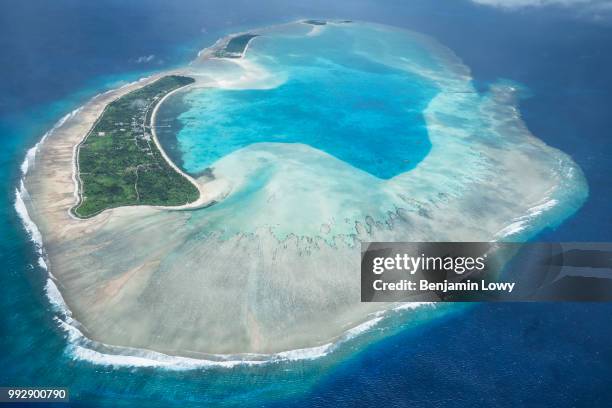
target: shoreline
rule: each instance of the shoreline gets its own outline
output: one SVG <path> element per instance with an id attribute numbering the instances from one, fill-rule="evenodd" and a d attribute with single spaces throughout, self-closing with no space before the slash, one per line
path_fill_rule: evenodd
<path id="1" fill-rule="evenodd" d="M 116 208 L 129 207 L 138 207 L 142 206 L 168 210 L 176 210 L 195 209 L 211 205 L 217 197 L 216 196 L 210 197 L 205 187 L 195 179 L 181 170 L 168 156 L 158 140 L 155 128 L 156 115 L 159 108 L 168 96 L 191 85 L 185 85 L 174 90 L 168 93 L 160 100 L 156 102 L 153 108 L 149 123 L 151 130 L 152 137 L 157 148 L 168 165 L 175 171 L 191 183 L 198 191 L 199 196 L 195 201 L 181 205 L 175 206 L 170 206 L 143 204 L 122 205 L 105 209 L 94 214 L 89 217 L 80 217 L 75 213 L 75 209 L 82 203 L 82 187 L 83 183 L 80 176 L 79 161 L 80 148 L 90 135 L 93 130 L 106 111 L 109 105 L 127 94 L 122 94 L 108 102 L 96 120 L 91 127 L 74 147 L 73 156 L 73 177 L 75 184 L 75 196 L 76 202 L 69 210 L 69 215 L 76 220 L 83 220 L 95 217 L 105 212 Z M 129 92 L 133 92 L 146 86 L 168 75 L 180 72 L 176 70 L 172 70 L 155 74 L 145 79 L 141 85 L 134 88 Z M 108 92 L 113 92 L 117 90 L 112 90 Z"/>
<path id="2" fill-rule="evenodd" d="M 174 170 L 190 182 L 198 189 L 199 195 L 198 199 L 190 203 L 178 206 L 154 206 L 152 207 L 168 210 L 180 210 L 201 208 L 213 204 L 217 199 L 222 198 L 229 193 L 226 192 L 222 197 L 214 196 L 210 197 L 209 191 L 203 187 L 205 186 L 178 167 L 167 154 L 157 137 L 156 126 L 156 121 L 157 113 L 160 107 L 170 96 L 179 91 L 186 89 L 193 85 L 187 85 L 176 89 L 168 93 L 159 101 L 155 105 L 151 114 L 150 125 L 152 137 L 156 146 L 165 160 Z"/>
<path id="3" fill-rule="evenodd" d="M 238 365 L 256 365 L 292 361 L 317 359 L 326 356 L 338 345 L 351 339 L 375 325 L 382 317 L 376 316 L 348 330 L 343 331 L 343 335 L 323 345 L 304 348 L 289 349 L 275 353 L 257 353 L 243 352 L 224 354 L 204 354 L 202 358 L 168 354 L 150 349 L 110 345 L 92 339 L 81 331 L 85 326 L 74 315 L 60 288 L 62 283 L 52 272 L 52 263 L 46 250 L 44 241 L 50 241 L 49 236 L 60 237 L 74 227 L 70 225 L 55 234 L 49 231 L 42 232 L 38 225 L 48 223 L 39 218 L 39 214 L 32 214 L 34 203 L 31 198 L 30 190 L 39 195 L 41 189 L 48 193 L 56 188 L 44 188 L 40 185 L 32 185 L 33 172 L 39 171 L 42 162 L 53 163 L 53 167 L 61 172 L 59 178 L 63 179 L 62 185 L 67 186 L 67 172 L 71 187 L 57 190 L 70 191 L 72 204 L 66 205 L 66 199 L 55 202 L 50 211 L 45 211 L 46 215 L 54 214 L 53 218 L 64 225 L 74 221 L 79 225 L 78 230 L 85 231 L 105 224 L 112 214 L 133 209 L 176 210 L 201 207 L 208 204 L 197 180 L 186 174 L 169 158 L 159 142 L 154 126 L 151 127 L 156 145 L 170 166 L 197 186 L 200 193 L 199 200 L 183 206 L 168 206 L 134 205 L 109 208 L 89 218 L 78 218 L 71 212 L 80 193 L 78 177 L 78 148 L 111 102 L 127 94 L 143 87 L 166 75 L 174 74 L 189 75 L 183 71 L 177 69 L 155 74 L 98 94 L 62 118 L 29 150 L 21 166 L 22 171 L 21 184 L 15 191 L 15 208 L 38 253 L 40 266 L 48 276 L 44 289 L 52 307 L 55 311 L 53 319 L 58 323 L 58 327 L 66 334 L 68 342 L 67 347 L 75 358 L 102 365 L 144 367 L 157 367 L 178 370 L 212 367 L 231 368 Z M 66 156 L 65 143 L 70 144 L 70 166 L 59 165 L 52 156 L 58 149 L 63 151 L 64 163 Z M 164 96 L 156 105 L 151 116 L 151 123 L 155 122 L 158 109 L 168 96 L 185 87 L 181 87 Z M 85 128 L 85 131 L 73 132 L 67 126 Z M 91 110 L 96 118 L 90 122 L 82 116 L 92 116 Z M 53 170 L 52 182 L 58 178 Z M 108 353 L 109 348 L 117 353 Z"/>
<path id="4" fill-rule="evenodd" d="M 160 207 L 142 205 L 125 207 L 119 207 L 106 210 L 91 219 L 78 219 L 78 225 L 62 225 L 62 219 L 55 210 L 63 205 L 61 200 L 59 202 L 51 199 L 57 195 L 54 191 L 53 184 L 54 180 L 50 180 L 51 188 L 48 186 L 34 186 L 34 191 L 40 194 L 41 188 L 45 197 L 49 198 L 48 203 L 52 203 L 51 210 L 43 211 L 43 215 L 49 215 L 50 212 L 54 218 L 55 216 L 55 221 L 60 221 L 54 225 L 61 225 L 61 231 L 56 232 L 51 230 L 45 232 L 45 225 L 41 228 L 46 239 L 50 236 L 52 241 L 61 242 L 65 235 L 76 236 L 86 236 L 90 231 L 111 222 L 120 217 L 116 217 L 112 221 L 110 216 L 111 214 L 124 215 L 132 215 L 137 212 L 132 207 L 146 207 L 140 215 L 145 216 L 153 214 L 157 210 L 166 208 Z M 53 161 L 54 148 L 56 150 L 65 147 L 66 142 L 70 142 L 70 137 L 75 135 L 70 133 L 71 117 L 68 121 L 68 130 L 63 128 L 63 124 L 58 128 L 59 138 L 53 140 L 53 146 L 49 147 L 49 143 L 45 144 L 41 142 L 41 148 L 44 154 L 41 154 L 41 162 L 48 165 L 63 177 L 65 176 L 65 169 L 61 167 L 65 164 L 65 160 L 58 163 Z M 82 333 L 79 329 L 79 327 L 84 327 L 78 323 L 78 320 L 72 319 L 70 309 L 67 305 L 71 303 L 69 298 L 67 303 L 64 301 L 66 313 L 69 317 L 71 322 L 77 322 L 76 326 L 70 325 L 70 322 L 63 322 L 71 327 L 79 332 L 80 336 L 74 337 L 73 338 L 74 332 L 70 335 L 70 344 L 74 346 L 83 347 L 82 342 L 86 342 L 84 349 L 93 353 L 100 353 L 95 346 L 100 345 L 104 346 L 105 343 L 92 340 L 91 341 L 87 334 Z M 248 353 L 248 352 L 233 354 L 218 354 L 212 353 L 211 356 L 223 356 L 224 360 L 221 363 L 228 363 L 227 356 L 232 356 L 241 355 L 247 358 L 257 355 L 276 356 L 294 352 L 302 355 L 305 350 L 311 350 L 310 356 L 302 356 L 298 359 L 304 359 L 321 357 L 321 354 L 314 357 L 312 357 L 316 350 L 320 351 L 322 346 L 326 346 L 327 343 L 318 346 L 303 348 L 299 348 L 291 349 L 291 351 L 283 351 L 276 353 L 268 354 Z M 382 315 L 386 315 L 386 312 L 382 311 L 380 315 L 376 315 L 373 319 L 371 314 L 364 318 L 367 319 L 361 324 L 357 321 L 349 322 L 347 325 L 340 328 L 342 334 L 333 338 L 333 345 L 337 344 L 336 341 L 347 333 L 352 333 L 358 328 L 364 326 L 366 331 L 367 330 L 378 323 Z M 128 359 L 135 356 L 139 358 L 142 356 L 142 351 L 146 352 L 147 348 L 139 348 L 118 346 L 117 351 L 125 351 L 130 355 L 128 356 L 119 352 L 117 354 L 113 353 L 108 354 L 102 353 L 103 355 Z M 109 95 L 120 94 L 123 87 L 100 96 L 101 101 L 95 98 L 81 108 L 83 115 L 91 115 L 93 114 L 87 110 L 95 109 L 97 104 L 105 103 L 104 107 L 110 102 L 103 102 L 104 98 Z M 147 81 L 152 81 L 151 77 L 146 79 L 135 84 L 128 84 L 128 88 L 132 85 L 136 89 L 141 86 L 146 85 Z M 49 283 L 54 286 L 58 295 L 62 296 L 54 282 L 50 276 Z M 161 105 L 161 100 L 155 108 L 151 118 L 152 123 L 154 123 L 154 116 L 157 112 L 157 108 Z M 171 357 L 171 358 L 182 359 L 189 358 L 187 357 L 183 357 L 179 354 Z M 246 360 L 246 359 L 239 362 L 242 364 L 254 360 Z M 168 355 L 155 351 L 157 355 Z M 178 207 L 170 207 L 169 210 L 174 210 Z M 203 361 L 207 361 L 195 358 L 192 360 Z M 34 219 L 42 214 L 35 214 Z M 48 223 L 43 217 L 43 224 Z M 87 356 L 81 355 L 80 358 L 87 358 Z M 157 138 L 155 137 L 157 146 L 159 147 Z M 83 119 L 79 114 L 77 119 Z M 51 150 L 51 154 L 50 156 L 46 154 Z M 53 176 L 58 177 L 52 170 Z M 164 149 L 160 149 L 161 152 L 165 153 Z M 279 361 L 277 360 L 269 360 L 272 362 Z M 46 175 L 44 170 L 42 176 Z M 71 308 L 74 310 L 78 310 L 78 308 Z M 63 137 L 69 140 L 62 140 Z M 61 280 L 57 280 L 58 285 Z M 66 154 L 62 150 L 62 154 Z M 374 323 L 369 323 L 374 320 Z M 72 192 L 75 191 L 73 187 Z M 387 311 L 393 309 L 389 308 Z M 152 128 L 154 132 L 154 126 Z M 93 347 L 87 347 L 88 345 Z M 87 116 L 85 120 L 89 117 Z M 429 118 L 433 120 L 434 118 Z"/>
<path id="5" fill-rule="evenodd" d="M 90 128 L 74 146 L 73 157 L 73 178 L 75 186 L 75 203 L 68 211 L 69 216 L 75 220 L 85 220 L 115 209 L 129 207 L 150 207 L 155 209 L 180 211 L 207 207 L 226 197 L 231 192 L 231 188 L 224 182 L 217 187 L 217 191 L 205 189 L 204 185 L 210 186 L 217 180 L 212 180 L 202 184 L 195 178 L 185 172 L 169 157 L 159 141 L 157 136 L 155 123 L 158 110 L 168 97 L 179 91 L 194 86 L 190 84 L 172 90 L 156 103 L 152 111 L 150 121 L 151 135 L 157 148 L 168 165 L 175 171 L 190 182 L 198 190 L 199 196 L 195 201 L 181 205 L 173 206 L 142 204 L 123 205 L 104 209 L 90 217 L 84 218 L 77 216 L 73 210 L 78 207 L 82 200 L 82 182 L 79 169 L 79 154 L 80 148 L 106 110 L 109 104 L 127 94 L 121 94 L 115 98 L 105 103 L 104 108 Z M 187 67 L 197 60 L 214 59 L 220 59 L 239 60 L 243 59 L 252 41 L 260 35 L 255 35 L 247 41 L 239 56 L 231 57 L 224 57 L 214 55 L 228 45 L 232 39 L 255 31 L 265 31 L 281 25 L 296 23 L 306 23 L 300 20 L 290 23 L 284 23 L 277 25 L 273 25 L 254 30 L 229 34 L 219 39 L 211 46 L 200 50 L 195 59 L 187 64 Z M 185 69 L 178 68 L 160 72 L 130 83 L 94 96 L 85 106 L 98 97 L 117 92 L 124 88 L 138 85 L 128 92 L 132 92 L 144 87 L 167 75 L 179 75 L 190 76 Z"/>
<path id="6" fill-rule="evenodd" d="M 100 117 L 108 104 L 126 94 L 143 87 L 166 75 L 172 74 L 189 75 L 182 70 L 172 70 L 152 75 L 94 96 L 83 105 L 64 117 L 30 150 L 33 154 L 26 157 L 22 166 L 22 187 L 16 190 L 16 207 L 23 224 L 33 226 L 26 229 L 39 252 L 39 264 L 47 274 L 45 292 L 56 313 L 54 317 L 60 329 L 66 333 L 68 342 L 67 346 L 75 358 L 106 365 L 114 365 L 157 367 L 182 370 L 211 366 L 229 368 L 239 365 L 254 365 L 322 358 L 327 355 L 339 345 L 356 337 L 378 324 L 382 317 L 377 313 L 352 327 L 341 330 L 341 334 L 332 338 L 324 344 L 303 348 L 291 348 L 271 353 L 257 353 L 247 352 L 202 354 L 202 358 L 168 354 L 150 349 L 110 345 L 93 339 L 81 331 L 85 327 L 73 313 L 70 300 L 65 298 L 61 288 L 61 280 L 52 273 L 54 263 L 45 247 L 47 242 L 59 240 L 67 233 L 80 235 L 91 229 L 105 225 L 112 215 L 139 209 L 162 210 L 178 210 L 194 206 L 194 203 L 171 207 L 143 205 L 125 206 L 109 208 L 90 218 L 77 218 L 71 211 L 80 191 L 77 179 L 78 171 L 77 149 Z M 30 196 L 30 190 L 36 198 L 56 190 L 70 191 L 71 204 L 66 205 L 66 199 L 58 201 L 52 200 L 51 211 L 45 211 L 45 218 L 39 218 L 42 214 L 37 214 Z M 32 183 L 33 173 L 48 164 L 52 165 L 54 177 L 42 179 L 52 185 L 59 178 L 63 179 L 62 188 Z M 184 174 L 168 156 L 161 146 L 152 126 L 155 143 L 164 157 L 173 168 Z M 65 224 L 61 231 L 45 231 L 45 224 L 49 224 L 48 215 L 52 215 L 51 225 Z M 158 109 L 172 91 L 156 104 L 150 122 L 154 123 Z M 66 142 L 70 147 L 70 166 L 63 165 L 66 160 Z M 64 160 L 56 160 L 53 154 L 62 149 Z M 73 132 L 74 126 L 86 130 Z M 40 173 L 35 176 L 40 183 Z M 92 121 L 86 119 L 94 114 Z M 405 309 L 401 304 L 397 309 Z M 109 349 L 116 352 L 107 353 Z"/>

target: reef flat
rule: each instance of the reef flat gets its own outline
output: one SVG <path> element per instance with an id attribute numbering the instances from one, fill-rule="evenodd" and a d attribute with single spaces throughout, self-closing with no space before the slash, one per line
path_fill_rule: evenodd
<path id="1" fill-rule="evenodd" d="M 360 241 L 466 241 L 525 240 L 547 227 L 554 227 L 579 208 L 589 192 L 581 171 L 569 156 L 533 137 L 522 121 L 517 106 L 517 85 L 499 81 L 483 93 L 475 90 L 469 70 L 453 53 L 430 37 L 378 24 L 326 22 L 325 26 L 299 22 L 250 31 L 254 36 L 242 58 L 218 58 L 217 47 L 204 52 L 188 66 L 99 96 L 69 118 L 39 147 L 36 163 L 26 178 L 27 206 L 42 235 L 50 271 L 70 313 L 65 322 L 84 336 L 71 337 L 102 353 L 117 345 L 123 354 L 146 356 L 148 351 L 219 361 L 275 359 L 280 355 L 307 356 L 331 350 L 335 343 L 378 321 L 394 304 L 360 303 Z M 187 105 L 176 138 L 186 173 L 207 173 L 195 179 L 202 193 L 197 206 L 180 210 L 142 205 L 112 208 L 86 220 L 73 219 L 68 210 L 75 204 L 74 149 L 111 100 L 170 74 L 195 78 L 193 85 L 168 97 L 158 109 L 178 98 Z M 426 146 L 408 162 L 392 151 L 408 152 Z M 393 137 L 383 140 L 383 133 L 391 131 Z M 351 130 L 366 129 L 361 137 Z M 297 129 L 309 130 L 296 136 Z"/>

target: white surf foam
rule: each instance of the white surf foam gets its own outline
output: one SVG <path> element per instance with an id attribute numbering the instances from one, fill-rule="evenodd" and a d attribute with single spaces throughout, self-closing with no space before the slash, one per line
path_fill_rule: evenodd
<path id="1" fill-rule="evenodd" d="M 67 352 L 71 358 L 90 362 L 96 364 L 118 367 L 152 367 L 173 370 L 185 370 L 217 367 L 224 368 L 232 368 L 238 366 L 250 366 L 304 360 L 313 360 L 327 356 L 341 344 L 358 336 L 378 324 L 384 317 L 379 316 L 347 331 L 339 340 L 319 346 L 292 350 L 271 354 L 257 354 L 256 353 L 231 355 L 215 354 L 207 356 L 210 358 L 193 358 L 169 355 L 149 350 L 105 345 L 89 339 L 75 326 L 79 323 L 67 315 L 65 320 L 57 317 L 56 320 L 60 328 L 64 330 L 69 341 Z M 112 353 L 100 351 L 101 349 L 112 350 Z"/>
<path id="2" fill-rule="evenodd" d="M 292 350 L 272 354 L 212 355 L 207 358 L 191 358 L 168 355 L 148 350 L 111 346 L 90 340 L 80 328 L 80 324 L 71 317 L 71 313 L 50 274 L 45 290 L 51 302 L 61 312 L 57 323 L 65 331 L 69 343 L 67 351 L 72 358 L 91 362 L 97 364 L 116 366 L 145 367 L 161 367 L 171 369 L 187 369 L 207 367 L 234 367 L 238 365 L 258 365 L 268 363 L 313 359 L 324 357 L 336 349 L 338 345 L 356 337 L 378 325 L 385 316 L 387 312 L 379 312 L 373 315 L 371 319 L 346 331 L 341 337 L 329 343 L 315 347 Z M 40 231 L 28 216 L 26 203 L 28 196 L 23 180 L 17 192 L 15 207 L 23 221 L 27 231 L 34 241 L 41 256 L 38 264 L 46 266 Z M 253 81 L 262 72 L 247 61 L 243 60 L 237 65 L 245 71 L 238 82 L 218 86 L 244 86 L 245 82 Z M 38 145 L 43 142 L 47 135 L 45 135 L 30 154 L 29 150 L 22 166 L 22 172 L 25 178 L 28 169 L 34 162 Z M 527 216 L 534 217 L 555 206 L 555 199 L 549 202 L 534 206 Z M 428 304 L 407 303 L 399 305 L 391 310 L 412 310 Z M 517 219 L 514 226 L 507 231 L 512 233 L 522 227 L 525 220 Z"/>
<path id="3" fill-rule="evenodd" d="M 118 367 L 153 367 L 174 370 L 183 370 L 215 367 L 232 368 L 241 365 L 257 365 L 304 360 L 313 360 L 327 356 L 341 344 L 353 339 L 377 325 L 384 318 L 385 312 L 376 313 L 373 318 L 348 330 L 338 339 L 320 346 L 291 350 L 270 354 L 246 354 L 230 355 L 218 354 L 210 355 L 210 359 L 173 356 L 149 350 L 106 345 L 87 338 L 79 328 L 80 324 L 73 316 L 55 282 L 53 275 L 49 272 L 44 251 L 42 236 L 37 226 L 29 215 L 26 204 L 29 197 L 24 181 L 30 167 L 34 165 L 36 154 L 46 138 L 78 112 L 80 108 L 63 117 L 27 154 L 21 167 L 23 177 L 16 192 L 15 208 L 39 256 L 38 265 L 47 272 L 48 277 L 45 287 L 45 292 L 53 309 L 57 314 L 55 319 L 61 329 L 65 332 L 68 343 L 66 351 L 71 358 L 102 365 Z M 408 304 L 405 308 L 413 310 L 422 304 Z M 112 350 L 111 354 L 100 350 Z M 401 306 L 394 310 L 400 310 Z"/>
<path id="4" fill-rule="evenodd" d="M 327 356 L 343 344 L 370 330 L 380 323 L 386 315 L 388 311 L 376 313 L 373 318 L 359 325 L 348 330 L 338 339 L 320 346 L 291 350 L 270 354 L 245 353 L 232 355 L 228 354 L 211 354 L 203 358 L 193 358 L 170 355 L 150 350 L 106 345 L 87 338 L 78 327 L 79 323 L 71 317 L 68 309 L 53 282 L 49 279 L 49 284 L 53 289 L 48 292 L 54 294 L 56 304 L 61 306 L 63 312 L 68 312 L 62 317 L 55 317 L 59 327 L 64 331 L 69 342 L 66 351 L 71 358 L 97 364 L 116 367 L 145 367 L 160 368 L 172 370 L 186 370 L 219 367 L 220 368 L 232 368 L 238 366 L 249 366 L 306 360 L 314 360 Z M 403 304 L 392 310 L 412 310 L 428 304 L 428 303 Z M 107 352 L 100 350 L 112 350 Z"/>
<path id="5" fill-rule="evenodd" d="M 42 235 L 38 227 L 31 218 L 27 209 L 26 202 L 30 201 L 30 196 L 25 186 L 25 179 L 30 169 L 35 163 L 36 156 L 40 148 L 45 141 L 50 136 L 68 120 L 80 112 L 81 108 L 77 108 L 64 116 L 54 124 L 54 126 L 42 136 L 40 140 L 34 146 L 28 150 L 20 168 L 22 175 L 19 185 L 15 192 L 15 202 L 14 207 L 30 239 L 34 244 L 38 256 L 37 263 L 40 268 L 46 271 L 48 278 L 44 290 L 54 310 L 60 311 L 69 317 L 70 313 L 57 287 L 53 281 L 53 276 L 49 271 L 43 244 Z"/>
<path id="6" fill-rule="evenodd" d="M 530 208 L 525 215 L 515 219 L 508 225 L 496 233 L 496 238 L 501 241 L 510 239 L 524 232 L 535 225 L 537 225 L 536 220 L 550 210 L 559 204 L 559 201 L 555 199 L 547 199 L 542 202 Z"/>
<path id="7" fill-rule="evenodd" d="M 44 256 L 42 236 L 38 228 L 29 215 L 27 209 L 26 202 L 30 200 L 29 194 L 25 186 L 25 178 L 30 168 L 34 165 L 37 152 L 48 137 L 51 135 L 69 119 L 73 117 L 82 109 L 78 108 L 67 114 L 57 121 L 49 131 L 47 131 L 35 145 L 27 151 L 26 155 L 20 167 L 22 175 L 19 186 L 15 191 L 15 202 L 14 207 L 23 224 L 26 231 L 31 240 L 35 245 L 36 250 L 39 256 L 38 265 L 42 268 L 46 270 L 48 269 Z"/>

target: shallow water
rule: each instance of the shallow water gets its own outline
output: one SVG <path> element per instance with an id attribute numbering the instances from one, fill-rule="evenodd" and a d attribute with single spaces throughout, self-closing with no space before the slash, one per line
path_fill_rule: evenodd
<path id="1" fill-rule="evenodd" d="M 414 72 L 398 69 L 355 52 L 354 45 L 373 41 L 364 52 L 368 52 L 371 47 L 389 46 L 389 39 L 376 39 L 372 30 L 338 27 L 327 27 L 317 36 L 261 36 L 252 40 L 248 50 L 248 58 L 256 63 L 262 63 L 277 76 L 286 78 L 282 85 L 268 89 L 200 89 L 181 96 L 188 109 L 179 116 L 180 132 L 176 135 L 184 168 L 191 173 L 198 174 L 221 158 L 241 148 L 257 142 L 304 143 L 329 154 L 380 179 L 388 179 L 413 168 L 429 153 L 430 145 L 422 112 L 437 92 L 436 84 Z M 419 64 L 432 63 L 428 53 L 414 43 L 397 41 L 401 44 L 396 51 L 411 59 L 419 59 Z"/>
<path id="2" fill-rule="evenodd" d="M 75 36 L 56 35 L 38 22 L 28 25 L 32 11 L 11 20 L 32 34 L 27 39 L 6 35 L 5 39 L 30 46 L 34 36 L 53 40 L 54 47 L 39 47 L 49 53 L 32 58 L 32 67 L 39 66 L 45 87 L 25 95 L 8 94 L 29 111 L 2 118 L 2 135 L 5 148 L 1 153 L 6 191 L 1 210 L 6 222 L 1 244 L 2 286 L 6 289 L 2 298 L 2 378 L 4 384 L 68 386 L 77 406 L 199 406 L 203 404 L 239 406 L 366 406 L 370 404 L 405 406 L 471 406 L 486 402 L 508 407 L 517 405 L 606 406 L 612 397 L 608 383 L 612 358 L 609 324 L 610 307 L 595 304 L 485 305 L 448 319 L 437 318 L 419 327 L 403 325 L 401 333 L 365 347 L 349 345 L 340 365 L 327 365 L 325 360 L 274 365 L 264 368 L 175 372 L 157 369 L 113 367 L 74 358 L 63 331 L 58 331 L 43 289 L 46 279 L 37 265 L 37 257 L 13 210 L 15 189 L 24 152 L 60 117 L 83 103 L 83 97 L 65 97 L 65 91 L 75 90 L 74 72 L 89 78 L 108 68 L 128 70 L 125 61 L 151 51 L 151 38 L 158 38 L 162 27 L 164 40 L 179 31 L 198 34 L 207 16 L 221 24 L 246 21 L 224 2 L 221 8 L 202 7 L 196 14 L 189 7 L 163 14 L 172 19 L 179 15 L 189 20 L 179 25 L 157 24 L 160 17 L 150 18 L 160 5 L 138 6 L 137 14 L 150 17 L 132 28 L 116 17 L 117 10 L 99 8 L 78 27 L 79 36 L 100 32 L 88 29 L 101 25 L 114 36 L 94 36 L 83 42 L 96 56 L 72 59 L 67 59 L 61 48 L 72 49 Z M 443 12 L 432 2 L 396 4 L 382 8 L 379 2 L 356 9 L 352 1 L 345 10 L 317 6 L 311 15 L 341 14 L 338 17 L 373 18 L 430 32 L 457 51 L 485 81 L 507 76 L 527 82 L 535 92 L 534 98 L 522 104 L 531 129 L 548 143 L 571 153 L 586 172 L 593 192 L 584 210 L 555 231 L 547 232 L 547 239 L 610 239 L 609 184 L 609 114 L 610 94 L 605 92 L 610 63 L 599 50 L 610 44 L 604 28 L 566 18 L 556 23 L 540 24 L 554 14 L 547 10 L 516 14 L 476 8 L 458 2 Z M 577 54 L 563 39 L 568 30 L 579 41 L 584 41 L 583 53 L 600 57 L 583 60 L 588 73 L 578 83 L 567 78 L 579 79 L 566 59 Z M 70 16 L 75 10 L 53 3 L 66 17 L 56 12 L 54 24 L 75 28 Z M 252 9 L 266 7 L 258 2 L 244 12 L 253 27 L 261 24 L 262 17 Z M 304 14 L 302 7 L 273 12 L 281 21 Z M 31 68 L 12 78 L 15 85 L 31 80 Z M 40 101 L 61 99 L 61 105 L 36 106 Z M 116 38 L 146 38 L 135 45 Z M 105 88 L 98 84 L 84 93 L 89 96 Z M 109 57 L 101 65 L 97 57 L 107 48 Z M 489 33 L 491 21 L 495 21 L 496 32 L 483 37 L 483 31 Z M 5 54 L 9 61 L 18 59 L 9 49 Z M 546 53 L 547 58 L 524 58 Z M 49 69 L 57 81 L 49 82 Z M 153 52 L 166 58 L 162 49 Z M 122 54 L 113 52 L 120 46 Z"/>
<path id="3" fill-rule="evenodd" d="M 379 87 L 390 92 L 409 76 L 440 90 L 424 101 L 418 114 L 373 108 L 358 109 L 349 93 L 347 108 L 354 124 L 365 136 L 371 128 L 372 111 L 379 117 L 378 123 L 400 119 L 426 127 L 431 147 L 417 166 L 385 179 L 372 174 L 371 160 L 356 161 L 361 149 L 352 149 L 352 132 L 305 140 L 292 119 L 283 122 L 287 132 L 298 131 L 297 142 L 254 142 L 232 151 L 212 163 L 210 174 L 201 178 L 205 190 L 221 184 L 227 193 L 217 204 L 191 211 L 128 207 L 111 211 L 107 220 L 98 224 L 65 220 L 61 207 L 60 226 L 50 225 L 41 209 L 57 201 L 45 186 L 49 167 L 69 165 L 70 157 L 54 151 L 54 143 L 42 144 L 40 164 L 27 173 L 26 184 L 32 195 L 21 189 L 19 195 L 40 226 L 52 272 L 62 297 L 64 328 L 68 330 L 77 356 L 95 361 L 119 359 L 137 365 L 235 365 L 238 360 L 253 364 L 319 357 L 327 354 L 381 320 L 382 312 L 394 305 L 359 302 L 359 241 L 525 240 L 545 227 L 559 223 L 581 205 L 588 191 L 580 170 L 567 155 L 542 143 L 527 130 L 516 110 L 516 86 L 501 81 L 482 96 L 473 89 L 469 71 L 452 52 L 429 37 L 391 27 L 366 23 L 333 23 L 321 30 L 300 22 L 261 29 L 243 59 L 200 59 L 186 68 L 186 74 L 196 77 L 195 91 L 183 97 L 207 98 L 211 88 L 224 92 L 247 93 L 263 90 L 261 115 L 275 115 L 277 101 L 286 100 L 273 92 L 290 84 L 305 69 L 308 82 L 319 82 L 310 74 L 309 61 L 318 59 L 319 46 L 326 52 L 330 44 L 346 44 L 330 53 L 346 67 L 375 76 Z M 300 49 L 305 55 L 289 65 L 276 58 L 292 49 Z M 58 138 L 74 138 L 68 129 L 78 124 L 79 113 L 58 129 Z M 252 111 L 230 116 L 249 129 Z M 305 110 L 320 107 L 319 101 L 304 97 L 298 101 Z M 375 171 L 397 170 L 387 155 Z M 208 121 L 206 109 L 189 113 L 200 122 Z M 69 226 L 69 233 L 57 235 L 55 228 Z M 205 359 L 203 363 L 185 361 L 184 357 Z M 365 155 L 379 160 L 373 148 Z M 340 138 L 317 146 L 317 141 Z M 253 135 L 262 130 L 255 125 Z"/>

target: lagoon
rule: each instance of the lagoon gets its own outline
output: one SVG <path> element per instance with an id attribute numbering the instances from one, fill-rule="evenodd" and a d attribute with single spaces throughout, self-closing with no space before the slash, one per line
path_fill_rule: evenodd
<path id="1" fill-rule="evenodd" d="M 485 94 L 475 91 L 468 69 L 451 51 L 430 37 L 380 24 L 333 22 L 320 26 L 297 22 L 259 29 L 243 58 L 218 58 L 215 49 L 202 52 L 197 60 L 174 72 L 196 78 L 189 91 L 180 94 L 179 105 L 186 108 L 175 142 L 182 167 L 196 175 L 199 187 L 210 196 L 209 205 L 187 211 L 146 206 L 113 208 L 87 220 L 70 219 L 66 210 L 74 203 L 72 148 L 110 100 L 156 79 L 152 77 L 96 98 L 58 125 L 54 135 L 33 150 L 37 166 L 24 165 L 26 180 L 18 194 L 43 236 L 42 260 L 56 277 L 47 284 L 65 314 L 61 324 L 70 334 L 80 358 L 182 366 L 258 364 L 323 357 L 407 305 L 360 303 L 359 243 L 370 241 L 455 241 L 526 240 L 546 227 L 560 223 L 581 205 L 588 193 L 581 171 L 569 156 L 543 143 L 526 129 L 516 107 L 516 86 L 505 82 L 493 84 Z M 303 77 L 304 94 L 340 83 L 337 104 L 310 96 L 295 101 Z M 328 72 L 311 63 L 329 65 L 327 58 L 364 80 L 353 83 L 343 78 L 330 80 Z M 328 127 L 310 123 L 298 127 L 291 101 L 313 112 L 313 122 L 324 121 Z M 392 143 L 378 126 L 388 126 L 398 132 L 412 127 L 424 132 L 408 132 Z M 346 132 L 328 119 L 345 115 L 354 130 Z M 366 90 L 381 99 L 378 104 L 362 104 Z M 369 146 L 379 139 L 385 142 L 379 151 Z M 386 96 L 399 86 L 401 99 Z M 271 123 L 273 132 L 267 134 L 259 127 Z M 430 147 L 413 156 L 428 139 Z M 292 136 L 284 141 L 277 138 L 282 132 Z M 299 50 L 306 55 L 290 56 Z"/>

